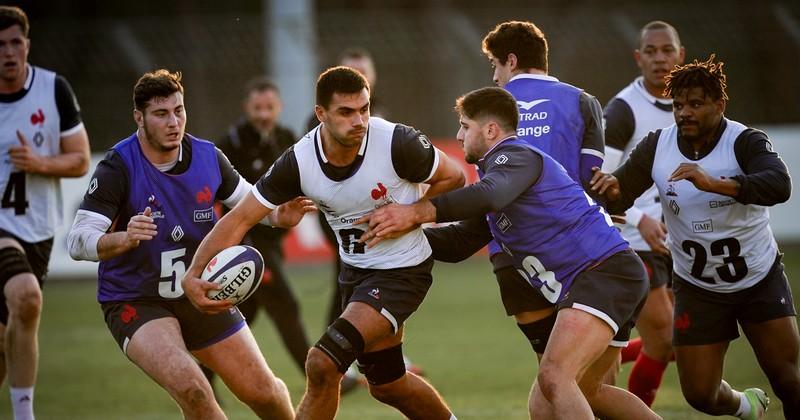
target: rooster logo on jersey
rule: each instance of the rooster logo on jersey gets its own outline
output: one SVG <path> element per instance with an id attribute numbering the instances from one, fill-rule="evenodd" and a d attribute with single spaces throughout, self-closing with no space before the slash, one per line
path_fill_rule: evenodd
<path id="1" fill-rule="evenodd" d="M 388 204 L 395 202 L 388 190 L 381 182 L 377 182 L 377 188 L 371 189 L 371 198 L 376 201 L 375 208 L 379 208 Z"/>

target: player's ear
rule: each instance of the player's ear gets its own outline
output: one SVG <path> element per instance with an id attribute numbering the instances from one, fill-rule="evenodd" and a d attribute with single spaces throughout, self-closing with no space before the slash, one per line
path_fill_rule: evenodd
<path id="1" fill-rule="evenodd" d="M 488 121 L 484 126 L 484 133 L 486 138 L 490 139 L 494 139 L 498 132 L 498 128 L 496 122 L 492 121 Z"/>
<path id="2" fill-rule="evenodd" d="M 315 105 L 315 109 L 314 107 L 316 118 L 317 116 L 318 121 L 323 122 L 323 118 L 325 109 L 321 106 L 319 105 Z"/>
<path id="3" fill-rule="evenodd" d="M 140 110 L 134 109 L 133 115 L 136 123 L 138 127 L 143 127 L 144 123 L 143 122 L 143 114 Z"/>
<path id="4" fill-rule="evenodd" d="M 506 63 L 512 71 L 518 69 L 518 61 L 517 56 L 513 53 L 509 53 L 507 57 L 507 59 Z"/>

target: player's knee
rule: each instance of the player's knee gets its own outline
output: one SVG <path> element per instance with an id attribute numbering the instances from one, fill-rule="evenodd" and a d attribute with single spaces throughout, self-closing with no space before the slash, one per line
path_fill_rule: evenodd
<path id="1" fill-rule="evenodd" d="M 568 378 L 564 376 L 560 368 L 552 364 L 542 364 L 537 375 L 537 381 L 540 389 L 545 398 L 549 401 L 554 401 L 557 395 L 563 395 L 566 391 L 570 381 L 574 381 L 574 378 Z"/>
<path id="2" fill-rule="evenodd" d="M 204 386 L 200 381 L 194 380 L 182 382 L 182 386 L 174 390 L 173 394 L 176 400 L 183 410 L 192 413 L 197 413 L 208 412 L 209 406 L 215 404 L 215 399 L 213 392 L 209 386 Z"/>
<path id="3" fill-rule="evenodd" d="M 391 383 L 389 384 L 376 385 L 370 384 L 369 387 L 369 392 L 372 397 L 378 401 L 391 406 L 396 406 L 400 403 L 406 400 L 406 396 L 402 393 L 399 385 L 395 383 Z"/>
<path id="4" fill-rule="evenodd" d="M 326 330 L 326 331 L 314 346 L 317 351 L 310 351 L 306 363 L 307 376 L 328 371 L 332 365 L 340 374 L 344 374 L 352 363 L 363 353 L 365 344 L 362 335 L 350 322 L 343 318 L 337 318 Z"/>
<path id="5" fill-rule="evenodd" d="M 552 315 L 538 321 L 525 324 L 517 324 L 519 328 L 529 341 L 534 351 L 539 354 L 543 354 L 545 350 L 549 337 L 555 323 L 556 315 L 554 312 Z"/>
<path id="6" fill-rule="evenodd" d="M 392 383 L 401 378 L 406 374 L 406 369 L 402 351 L 402 344 L 397 344 L 396 346 L 378 351 L 363 354 L 358 359 L 358 367 L 360 372 L 364 374 L 372 391 L 373 386 L 380 386 Z"/>
<path id="7" fill-rule="evenodd" d="M 283 381 L 277 377 L 273 377 L 273 380 L 263 386 L 252 386 L 237 396 L 243 403 L 252 408 L 257 412 L 261 412 L 261 409 L 270 409 L 282 405 L 288 394 L 288 389 Z"/>
<path id="8" fill-rule="evenodd" d="M 25 325 L 29 325 L 38 322 L 42 308 L 42 294 L 37 282 L 27 282 L 24 286 L 14 292 L 13 299 L 8 300 L 7 303 L 9 310 L 9 317 Z"/>

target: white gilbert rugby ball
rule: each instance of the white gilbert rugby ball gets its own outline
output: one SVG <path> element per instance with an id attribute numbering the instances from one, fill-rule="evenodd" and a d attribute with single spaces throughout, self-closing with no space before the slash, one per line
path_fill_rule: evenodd
<path id="1" fill-rule="evenodd" d="M 206 295 L 213 300 L 223 300 L 228 299 L 233 301 L 234 305 L 241 303 L 253 294 L 260 284 L 264 269 L 264 263 L 261 254 L 253 247 L 242 245 L 237 245 L 225 249 L 218 253 L 204 268 L 201 279 L 219 284 L 223 287 L 218 290 L 211 290 Z"/>

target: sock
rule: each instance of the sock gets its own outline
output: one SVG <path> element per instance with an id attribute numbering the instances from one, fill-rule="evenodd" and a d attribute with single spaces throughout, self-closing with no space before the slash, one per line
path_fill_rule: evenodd
<path id="1" fill-rule="evenodd" d="M 33 407 L 33 395 L 34 387 L 20 388 L 9 387 L 13 412 L 15 420 L 34 420 Z"/>
<path id="2" fill-rule="evenodd" d="M 749 415 L 751 408 L 749 401 L 744 393 L 731 389 L 732 393 L 740 399 L 740 405 L 737 411 L 734 415 L 736 417 L 742 418 L 742 416 Z"/>
<path id="3" fill-rule="evenodd" d="M 643 352 L 640 352 L 632 369 L 629 378 L 628 386 L 629 390 L 643 401 L 648 407 L 652 406 L 656 396 L 657 391 L 662 381 L 663 375 L 668 363 L 659 361 L 651 358 Z"/>
<path id="4" fill-rule="evenodd" d="M 628 345 L 621 350 L 621 362 L 622 364 L 634 361 L 636 360 L 641 350 L 642 346 L 642 342 L 640 337 L 636 337 L 638 338 L 633 339 L 628 342 Z"/>

